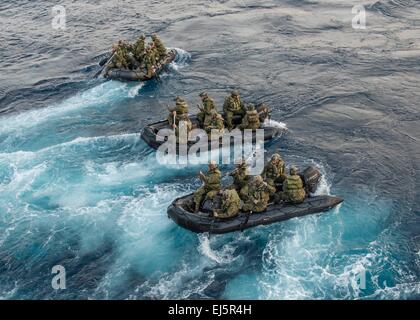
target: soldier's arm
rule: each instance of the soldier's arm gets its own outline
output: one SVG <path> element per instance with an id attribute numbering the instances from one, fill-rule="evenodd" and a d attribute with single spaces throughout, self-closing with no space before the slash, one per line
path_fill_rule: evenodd
<path id="1" fill-rule="evenodd" d="M 199 176 L 201 180 L 205 183 L 209 182 L 208 181 L 208 176 L 203 173 L 200 171 Z"/>
<path id="2" fill-rule="evenodd" d="M 274 194 L 276 191 L 275 187 L 272 186 L 268 184 L 266 185 L 267 187 L 267 189 L 270 194 Z"/>
<path id="3" fill-rule="evenodd" d="M 213 184 L 220 183 L 221 179 L 221 174 L 217 173 L 213 173 L 209 175 L 208 178 L 209 183 Z"/>
<path id="4" fill-rule="evenodd" d="M 229 100 L 227 97 L 224 102 L 223 108 L 224 110 L 228 109 L 229 105 Z"/>
<path id="5" fill-rule="evenodd" d="M 209 174 L 211 175 L 206 176 L 205 182 L 209 183 L 210 184 L 218 183 L 220 179 L 218 177 L 216 174 Z"/>
<path id="6" fill-rule="evenodd" d="M 222 128 L 223 130 L 224 125 L 223 120 L 218 120 L 217 123 L 217 129 L 221 130 Z"/>
<path id="7" fill-rule="evenodd" d="M 229 217 L 233 216 L 236 210 L 235 205 L 234 203 L 230 203 L 230 204 L 226 209 L 225 214 L 228 218 Z"/>
<path id="8" fill-rule="evenodd" d="M 267 171 L 267 164 L 264 168 L 262 174 L 261 172 L 261 176 L 264 180 L 265 179 Z"/>
<path id="9" fill-rule="evenodd" d="M 216 109 L 215 103 L 211 98 L 209 104 L 210 109 Z"/>
<path id="10" fill-rule="evenodd" d="M 303 182 L 301 178 L 299 178 L 299 188 L 303 188 Z"/>

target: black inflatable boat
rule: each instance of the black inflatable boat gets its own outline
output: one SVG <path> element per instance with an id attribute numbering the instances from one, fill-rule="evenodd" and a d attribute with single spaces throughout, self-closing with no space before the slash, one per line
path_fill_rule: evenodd
<path id="1" fill-rule="evenodd" d="M 167 120 L 164 120 L 148 125 L 143 129 L 141 137 L 152 149 L 157 149 L 164 143 L 169 139 L 163 136 L 158 139 L 158 132 L 163 129 L 170 129 L 170 127 Z M 260 128 L 264 130 L 264 141 L 269 141 L 275 138 L 280 136 L 286 129 L 268 125 L 264 125 Z M 194 128 L 199 128 L 197 117 L 195 116 L 189 116 Z M 188 141 L 188 149 L 193 145 L 199 146 L 201 141 Z M 240 118 L 234 116 L 233 122 L 237 124 L 240 122 Z M 219 142 L 219 146 L 222 146 L 223 142 L 222 137 Z M 256 135 L 254 130 L 253 133 L 253 141 Z M 209 138 L 208 145 L 209 147 L 211 143 Z M 231 144 L 233 144 L 234 139 L 231 139 Z"/>
<path id="2" fill-rule="evenodd" d="M 221 204 L 219 200 L 207 201 L 203 204 L 201 211 L 197 213 L 193 213 L 189 211 L 190 205 L 193 195 L 192 194 L 178 198 L 169 206 L 167 212 L 169 217 L 180 226 L 191 231 L 198 233 L 208 232 L 214 234 L 221 234 L 236 231 L 240 231 L 260 225 L 266 225 L 294 218 L 327 211 L 332 208 L 343 202 L 343 198 L 327 195 L 307 197 L 303 203 L 299 204 L 286 204 L 288 203 L 276 204 L 270 203 L 266 211 L 262 213 L 248 214 L 241 211 L 237 217 L 226 219 L 214 218 L 211 213 L 211 208 L 217 207 Z M 302 177 L 307 191 L 315 191 L 320 179 L 320 173 L 315 167 L 309 167 L 303 172 Z"/>
<path id="3" fill-rule="evenodd" d="M 106 67 L 110 61 L 111 57 L 104 64 L 103 60 L 100 64 L 105 65 L 104 66 L 100 75 L 106 78 L 114 80 L 133 81 L 146 81 L 152 79 L 147 76 L 145 70 L 138 69 L 136 70 L 131 70 L 111 68 Z M 171 49 L 173 50 L 169 50 L 167 56 L 158 63 L 156 68 L 155 73 L 152 78 L 157 76 L 166 66 L 175 60 L 177 54 L 176 50 Z"/>

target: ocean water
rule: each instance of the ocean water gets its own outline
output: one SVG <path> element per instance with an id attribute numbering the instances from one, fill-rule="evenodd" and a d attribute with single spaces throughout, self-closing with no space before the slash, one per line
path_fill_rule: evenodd
<path id="1" fill-rule="evenodd" d="M 0 51 L 0 238 L 0 299 L 381 299 L 420 299 L 419 147 L 420 107 L 420 2 L 407 0 L 358 1 L 367 9 L 367 30 L 352 29 L 352 4 L 344 0 L 292 1 L 239 0 L 221 1 L 63 1 L 67 16 L 65 30 L 56 30 L 51 27 L 53 1 L 36 2 L 23 0 L 0 3 L 0 38 L 4 50 Z M 148 123 L 162 119 L 176 95 L 186 96 L 194 113 L 199 93 L 206 89 L 221 107 L 225 95 L 233 88 L 239 88 L 245 101 L 267 102 L 273 109 L 273 119 L 287 126 L 288 133 L 266 147 L 267 155 L 280 150 L 287 163 L 319 165 L 325 175 L 319 193 L 341 195 L 346 202 L 329 212 L 225 235 L 197 235 L 179 227 L 166 217 L 166 209 L 173 199 L 191 192 L 200 185 L 195 172 L 203 167 L 167 167 L 158 165 L 155 153 L 140 138 L 141 129 Z M 177 48 L 178 58 L 160 79 L 143 84 L 94 79 L 98 61 L 119 38 L 133 39 L 140 33 L 158 32 L 168 47 Z M 51 287 L 53 265 L 65 266 L 67 278 L 65 290 L 57 291 Z"/>

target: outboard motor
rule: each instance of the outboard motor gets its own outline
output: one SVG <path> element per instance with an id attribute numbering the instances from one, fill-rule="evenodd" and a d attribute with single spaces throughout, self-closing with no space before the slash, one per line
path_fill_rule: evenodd
<path id="1" fill-rule="evenodd" d="M 313 166 L 309 166 L 309 167 L 305 169 L 301 176 L 302 176 L 306 192 L 309 193 L 315 193 L 318 187 L 321 177 L 321 173 L 317 167 Z"/>

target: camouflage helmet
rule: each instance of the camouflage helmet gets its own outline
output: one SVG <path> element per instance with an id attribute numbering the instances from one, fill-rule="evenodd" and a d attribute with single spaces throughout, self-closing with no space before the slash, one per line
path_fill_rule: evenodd
<path id="1" fill-rule="evenodd" d="M 176 101 L 174 102 L 181 102 L 185 101 L 182 97 L 178 96 L 176 96 L 174 100 Z"/>
<path id="2" fill-rule="evenodd" d="M 153 33 L 151 36 L 152 39 L 157 39 L 158 37 L 156 33 Z"/>
<path id="3" fill-rule="evenodd" d="M 255 176 L 253 179 L 253 183 L 258 186 L 262 184 L 264 182 L 263 178 L 259 175 Z"/>
<path id="4" fill-rule="evenodd" d="M 251 103 L 249 105 L 248 103 L 247 110 L 247 111 L 252 112 L 256 110 L 255 107 L 255 105 Z"/>
<path id="5" fill-rule="evenodd" d="M 208 94 L 205 90 L 204 92 L 202 92 L 198 95 L 202 98 L 208 98 Z"/>
<path id="6" fill-rule="evenodd" d="M 231 95 L 236 97 L 240 95 L 239 91 L 237 90 L 233 90 L 231 93 Z"/>
<path id="7" fill-rule="evenodd" d="M 281 155 L 278 153 L 274 153 L 271 157 L 271 161 L 276 160 L 280 161 L 281 159 L 282 161 Z"/>
<path id="8" fill-rule="evenodd" d="M 139 38 L 143 40 L 147 39 L 146 38 L 144 34 L 141 34 Z"/>
<path id="9" fill-rule="evenodd" d="M 262 102 L 259 106 L 260 109 L 268 110 L 269 109 L 268 105 L 264 102 Z"/>
<path id="10" fill-rule="evenodd" d="M 299 170 L 296 166 L 292 165 L 294 166 L 291 166 L 290 171 L 290 175 L 297 175 L 299 171 Z"/>

